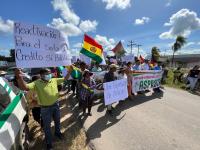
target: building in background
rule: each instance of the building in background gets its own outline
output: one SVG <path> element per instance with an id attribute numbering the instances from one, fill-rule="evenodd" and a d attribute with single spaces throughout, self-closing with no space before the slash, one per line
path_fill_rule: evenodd
<path id="1" fill-rule="evenodd" d="M 174 58 L 174 62 L 173 67 L 176 67 L 181 66 L 185 68 L 191 68 L 195 66 L 196 65 L 200 65 L 200 54 L 182 54 L 180 55 L 175 55 Z M 172 55 L 167 55 L 165 56 L 161 56 L 159 60 L 163 62 L 168 62 L 170 67 L 172 64 L 171 65 L 172 61 Z"/>

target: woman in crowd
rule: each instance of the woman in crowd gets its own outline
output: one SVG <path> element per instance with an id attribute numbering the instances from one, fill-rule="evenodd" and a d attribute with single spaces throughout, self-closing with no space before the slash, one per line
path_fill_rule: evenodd
<path id="1" fill-rule="evenodd" d="M 132 92 L 132 69 L 133 71 L 132 67 L 132 63 L 130 62 L 127 63 L 126 75 L 127 73 L 128 87 L 128 94 L 130 99 L 134 98 L 133 97 Z"/>
<path id="2" fill-rule="evenodd" d="M 123 67 L 119 69 L 118 74 L 118 80 L 123 79 L 127 79 L 126 68 L 123 68 Z"/>
<path id="3" fill-rule="evenodd" d="M 200 73 L 200 69 L 199 71 L 200 66 L 199 65 L 195 65 L 197 66 L 194 66 L 192 70 L 191 69 L 188 75 L 188 79 L 189 83 L 188 88 L 189 86 L 190 90 L 194 90 L 197 82 L 198 81 L 198 77 Z"/>
<path id="4" fill-rule="evenodd" d="M 93 100 L 94 89 L 96 84 L 95 83 L 94 79 L 92 78 L 93 72 L 92 74 L 89 70 L 85 70 L 83 74 L 83 77 L 81 83 L 80 93 L 81 105 L 83 109 L 83 115 L 85 115 L 86 111 L 86 107 L 88 110 L 88 115 L 91 116 L 92 116 L 91 111 Z"/>

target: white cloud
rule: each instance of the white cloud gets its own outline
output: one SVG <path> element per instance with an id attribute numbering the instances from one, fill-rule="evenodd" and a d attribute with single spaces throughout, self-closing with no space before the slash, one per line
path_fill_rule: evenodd
<path id="1" fill-rule="evenodd" d="M 79 26 L 82 31 L 85 32 L 95 31 L 98 24 L 99 23 L 95 20 L 93 21 L 87 20 L 83 21 L 82 20 Z"/>
<path id="2" fill-rule="evenodd" d="M 135 25 L 144 25 L 144 24 L 149 22 L 150 20 L 150 18 L 148 17 L 143 17 L 140 19 L 136 19 L 135 21 Z"/>
<path id="3" fill-rule="evenodd" d="M 9 20 L 4 21 L 0 16 L 0 33 L 5 33 L 3 34 L 8 33 L 12 33 L 13 31 L 14 22 L 13 21 L 8 19 Z"/>
<path id="4" fill-rule="evenodd" d="M 122 10 L 127 8 L 131 6 L 131 0 L 102 0 L 102 2 L 106 3 L 106 9 L 109 9 L 107 10 L 114 8 L 115 7 Z"/>
<path id="5" fill-rule="evenodd" d="M 73 24 L 78 25 L 80 20 L 80 17 L 74 13 L 74 11 L 72 10 L 70 5 L 68 1 L 66 0 L 53 0 L 52 3 L 54 10 L 57 10 L 55 11 L 59 10 L 61 13 L 62 18 L 66 19 L 64 20 L 66 21 Z"/>
<path id="6" fill-rule="evenodd" d="M 67 23 L 65 22 L 60 18 L 54 18 L 52 22 L 50 22 L 52 23 L 47 25 L 50 26 L 59 30 L 67 36 L 77 36 L 82 34 L 82 31 L 75 25 L 71 23 Z"/>
<path id="7" fill-rule="evenodd" d="M 183 47 L 188 47 L 192 45 L 196 45 L 198 43 L 193 42 L 190 42 L 186 43 L 187 44 Z"/>
<path id="8" fill-rule="evenodd" d="M 167 0 L 167 2 L 165 6 L 167 7 L 171 6 L 172 0 Z"/>
<path id="9" fill-rule="evenodd" d="M 196 42 L 187 42 L 184 46 L 184 48 L 192 46 L 200 45 L 200 43 Z M 168 43 L 167 46 L 171 48 L 173 46 L 174 42 L 170 42 L 172 43 Z"/>
<path id="10" fill-rule="evenodd" d="M 106 50 L 112 50 L 114 47 L 116 43 L 114 39 L 112 38 L 107 38 L 106 36 L 96 35 L 95 38 L 95 40 L 101 44 L 104 48 Z"/>
<path id="11" fill-rule="evenodd" d="M 174 43 L 175 42 L 171 42 L 166 45 L 171 48 L 172 48 L 172 47 Z"/>
<path id="12" fill-rule="evenodd" d="M 186 37 L 190 35 L 192 31 L 200 29 L 200 18 L 198 18 L 197 13 L 188 9 L 181 9 L 181 10 L 174 14 L 170 17 L 170 21 L 164 24 L 164 26 L 168 26 L 172 27 L 168 31 L 161 34 L 160 35 L 159 37 L 162 39 L 172 39 L 179 35 L 181 35 Z"/>
<path id="13" fill-rule="evenodd" d="M 179 51 L 175 53 L 175 55 L 188 54 L 199 54 L 200 53 L 200 49 L 192 48 L 188 49 L 182 49 Z M 172 50 L 169 50 L 165 51 L 161 51 L 161 53 L 159 54 L 164 55 L 173 55 L 173 51 Z"/>
<path id="14" fill-rule="evenodd" d="M 132 49 L 132 54 L 137 57 L 137 55 L 140 56 L 140 55 L 145 58 L 146 58 L 148 54 L 142 47 L 139 49 L 139 54 L 138 52 L 138 48 L 134 47 Z M 127 54 L 131 54 L 131 49 L 129 46 L 126 50 Z"/>
<path id="15" fill-rule="evenodd" d="M 81 48 L 82 47 L 82 43 L 77 43 L 73 45 L 73 48 Z"/>
<path id="16" fill-rule="evenodd" d="M 183 49 L 179 51 L 178 50 L 177 54 L 199 54 L 200 53 L 200 49 Z"/>
<path id="17" fill-rule="evenodd" d="M 194 47 L 199 47 L 200 43 L 200 42 L 189 42 L 185 44 L 184 48 L 193 46 Z"/>
<path id="18" fill-rule="evenodd" d="M 94 21 L 88 20 L 82 21 L 84 20 L 80 20 L 80 18 L 72 9 L 70 5 L 69 0 L 54 0 L 51 2 L 55 11 L 60 11 L 61 18 L 53 18 L 52 22 L 49 24 L 47 25 L 59 30 L 67 36 L 78 36 L 82 34 L 84 33 L 82 32 L 88 32 L 95 31 L 98 24 L 98 23 L 95 19 Z"/>

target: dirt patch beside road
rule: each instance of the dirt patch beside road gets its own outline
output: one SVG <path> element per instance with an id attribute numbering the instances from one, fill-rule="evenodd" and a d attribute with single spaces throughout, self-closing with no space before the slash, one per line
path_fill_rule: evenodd
<path id="1" fill-rule="evenodd" d="M 61 141 L 60 141 L 53 137 L 53 142 L 54 140 L 53 146 L 55 150 L 88 150 L 88 147 L 86 143 L 86 135 L 83 129 L 81 124 L 77 118 L 76 117 L 76 112 L 70 108 L 70 101 L 72 101 L 71 96 L 68 96 L 67 99 L 63 96 L 60 101 L 61 119 L 61 131 L 64 135 L 64 139 Z M 34 146 L 30 149 L 33 150 L 38 150 L 45 149 L 44 133 L 41 129 L 39 125 L 34 121 L 32 117 L 30 117 L 29 125 L 30 131 L 34 141 Z M 52 122 L 52 136 L 54 132 L 54 125 Z"/>

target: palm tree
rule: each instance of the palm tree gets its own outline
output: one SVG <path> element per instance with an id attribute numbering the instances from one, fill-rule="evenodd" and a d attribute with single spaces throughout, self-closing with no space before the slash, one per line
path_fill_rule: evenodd
<path id="1" fill-rule="evenodd" d="M 152 48 L 152 52 L 151 50 L 152 56 L 152 60 L 153 62 L 157 62 L 158 61 L 160 56 L 159 52 L 159 48 L 155 46 L 153 47 Z"/>
<path id="2" fill-rule="evenodd" d="M 172 47 L 173 52 L 172 63 L 172 67 L 174 62 L 174 57 L 175 53 L 183 47 L 186 42 L 186 38 L 182 36 L 178 35 L 180 36 L 177 36 L 176 40 Z"/>

